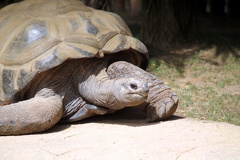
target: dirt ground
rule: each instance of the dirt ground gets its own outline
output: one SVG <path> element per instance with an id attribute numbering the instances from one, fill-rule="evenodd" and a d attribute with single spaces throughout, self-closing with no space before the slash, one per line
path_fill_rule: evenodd
<path id="1" fill-rule="evenodd" d="M 65 160 L 83 160 L 87 159 L 102 160 L 112 159 L 141 160 L 161 159 L 174 160 L 183 160 L 187 159 L 196 160 L 240 160 L 240 126 L 223 123 L 207 121 L 198 121 L 193 119 L 183 118 L 175 116 L 169 121 L 153 123 L 145 123 L 144 119 L 145 117 L 143 113 L 135 109 L 127 109 L 115 114 L 106 116 L 90 118 L 79 123 L 71 124 L 57 125 L 45 133 L 19 136 L 4 136 L 0 137 L 0 159 L 3 160 L 43 160 L 52 160 L 56 159 Z"/>

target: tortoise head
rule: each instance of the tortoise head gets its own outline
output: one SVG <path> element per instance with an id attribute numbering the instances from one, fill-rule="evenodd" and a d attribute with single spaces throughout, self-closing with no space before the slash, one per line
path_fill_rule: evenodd
<path id="1" fill-rule="evenodd" d="M 115 100 L 118 102 L 116 106 L 122 108 L 128 106 L 136 106 L 144 102 L 147 98 L 149 90 L 147 85 L 146 82 L 133 78 L 120 78 L 116 80 L 115 80 L 113 88 L 114 89 L 113 92 Z"/>

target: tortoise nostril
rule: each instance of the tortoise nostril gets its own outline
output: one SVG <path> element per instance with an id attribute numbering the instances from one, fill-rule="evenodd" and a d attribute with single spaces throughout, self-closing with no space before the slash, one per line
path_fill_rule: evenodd
<path id="1" fill-rule="evenodd" d="M 131 83 L 130 86 L 133 90 L 137 90 L 138 88 L 139 87 L 135 84 Z"/>

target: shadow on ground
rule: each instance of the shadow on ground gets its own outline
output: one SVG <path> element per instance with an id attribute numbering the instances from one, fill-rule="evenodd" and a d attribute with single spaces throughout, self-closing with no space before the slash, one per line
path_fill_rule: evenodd
<path id="1" fill-rule="evenodd" d="M 107 115 L 91 117 L 77 122 L 67 123 L 58 124 L 54 126 L 54 127 L 47 131 L 47 133 L 57 132 L 62 131 L 72 126 L 73 125 L 85 124 L 90 123 L 98 123 L 107 124 L 120 125 L 124 125 L 132 127 L 136 127 L 145 126 L 155 125 L 165 121 L 147 123 L 146 120 L 145 122 L 146 117 L 145 113 L 135 108 L 125 108 L 115 113 Z M 184 118 L 184 117 L 173 115 L 170 119 L 166 120 L 167 121 L 173 121 Z"/>

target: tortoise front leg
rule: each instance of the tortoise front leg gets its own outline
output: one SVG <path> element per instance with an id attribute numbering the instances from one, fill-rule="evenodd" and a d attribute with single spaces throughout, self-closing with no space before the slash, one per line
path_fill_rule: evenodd
<path id="1" fill-rule="evenodd" d="M 64 123 L 67 122 L 72 122 L 77 121 L 94 116 L 99 115 L 107 114 L 109 109 L 102 107 L 97 106 L 89 103 L 84 100 L 83 99 L 79 94 L 80 93 L 76 92 L 74 88 L 70 88 L 66 93 L 63 99 L 63 110 L 64 108 L 62 119 L 59 121 Z"/>
<path id="2" fill-rule="evenodd" d="M 54 93 L 51 89 L 46 89 L 46 88 L 41 90 L 32 98 L 28 100 L 3 106 L 0 106 L 0 135 L 15 135 L 32 133 L 41 132 L 46 130 L 50 128 L 54 125 L 61 119 L 63 110 L 62 105 L 62 98 L 58 95 Z"/>
<path id="3" fill-rule="evenodd" d="M 108 67 L 107 72 L 110 77 L 111 78 L 128 77 L 132 77 L 141 79 L 147 81 L 147 83 L 149 87 L 149 92 L 148 97 L 144 104 L 140 105 L 143 106 L 147 113 L 147 120 L 148 122 L 160 120 L 164 120 L 168 118 L 173 115 L 173 114 L 176 110 L 178 105 L 178 98 L 174 92 L 166 85 L 160 80 L 156 77 L 138 67 L 131 64 L 123 61 L 119 61 L 112 64 Z"/>
<path id="4" fill-rule="evenodd" d="M 81 97 L 77 97 L 79 98 L 74 99 L 68 103 L 65 107 L 65 109 L 63 117 L 61 120 L 61 122 L 65 123 L 66 122 L 73 122 L 77 121 L 94 116 L 99 115 L 103 115 L 108 113 L 109 109 L 102 107 L 91 104 L 86 103 Z"/>

